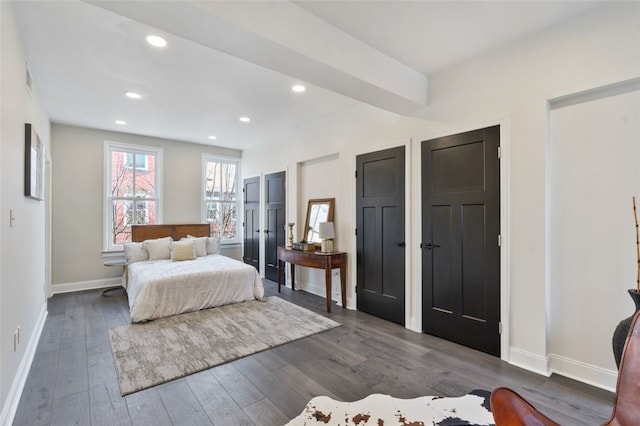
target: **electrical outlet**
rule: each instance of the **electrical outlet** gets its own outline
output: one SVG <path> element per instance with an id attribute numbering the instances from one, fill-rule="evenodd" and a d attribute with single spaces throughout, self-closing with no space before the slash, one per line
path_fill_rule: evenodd
<path id="1" fill-rule="evenodd" d="M 340 271 L 338 270 L 334 270 L 336 271 L 332 271 L 332 276 L 335 277 L 339 277 L 340 273 Z"/>

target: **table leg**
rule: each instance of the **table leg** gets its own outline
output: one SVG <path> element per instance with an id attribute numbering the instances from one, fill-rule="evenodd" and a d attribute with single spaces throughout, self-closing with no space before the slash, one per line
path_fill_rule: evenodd
<path id="1" fill-rule="evenodd" d="M 341 296 L 342 308 L 346 310 L 346 266 L 343 264 L 340 268 L 341 291 Z"/>
<path id="2" fill-rule="evenodd" d="M 330 256 L 325 256 L 325 274 L 326 294 L 327 312 L 331 313 L 331 301 L 332 303 L 331 296 L 331 261 Z"/>
<path id="3" fill-rule="evenodd" d="M 291 286 L 292 290 L 295 290 L 295 264 L 293 263 L 290 264 L 291 274 Z"/>
<path id="4" fill-rule="evenodd" d="M 281 267 L 281 262 L 278 258 L 277 263 L 277 273 L 278 289 L 278 293 L 280 293 L 281 289 L 281 273 L 282 265 Z"/>

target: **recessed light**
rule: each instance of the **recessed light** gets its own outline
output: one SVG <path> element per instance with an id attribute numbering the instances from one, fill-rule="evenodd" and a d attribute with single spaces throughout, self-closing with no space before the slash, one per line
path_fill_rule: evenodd
<path id="1" fill-rule="evenodd" d="M 129 91 L 124 94 L 129 98 L 134 99 L 141 99 L 142 96 L 138 93 Z"/>
<path id="2" fill-rule="evenodd" d="M 306 87 L 302 85 L 296 85 L 292 86 L 292 91 L 299 93 L 304 92 L 306 89 Z"/>
<path id="3" fill-rule="evenodd" d="M 251 121 L 249 117 L 243 116 L 238 119 L 242 122 L 243 122 L 247 123 Z"/>
<path id="4" fill-rule="evenodd" d="M 125 125 L 127 124 L 126 121 L 122 120 L 115 120 L 115 124 L 121 125 Z"/>
<path id="5" fill-rule="evenodd" d="M 217 137 L 213 135 L 211 135 L 207 137 L 209 138 L 207 139 L 213 140 L 217 139 Z"/>
<path id="6" fill-rule="evenodd" d="M 167 41 L 163 38 L 159 36 L 154 35 L 150 35 L 146 37 L 147 42 L 153 46 L 158 47 L 166 47 L 167 43 Z"/>

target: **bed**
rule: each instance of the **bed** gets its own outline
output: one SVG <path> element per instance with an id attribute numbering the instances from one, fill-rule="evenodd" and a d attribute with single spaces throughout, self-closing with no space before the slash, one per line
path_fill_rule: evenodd
<path id="1" fill-rule="evenodd" d="M 188 225 L 144 225 L 132 226 L 132 243 L 125 244 L 125 255 L 127 259 L 127 265 L 124 284 L 129 298 L 130 316 L 132 322 L 141 322 L 198 310 L 256 299 L 262 300 L 264 296 L 264 289 L 259 275 L 256 269 L 239 261 L 217 254 L 216 240 L 208 238 L 210 229 L 208 224 Z M 183 261 L 180 253 L 188 253 Z M 169 249 L 169 257 L 165 254 Z"/>

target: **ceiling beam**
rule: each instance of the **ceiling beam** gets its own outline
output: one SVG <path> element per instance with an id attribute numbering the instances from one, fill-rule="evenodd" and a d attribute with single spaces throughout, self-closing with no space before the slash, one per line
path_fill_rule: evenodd
<path id="1" fill-rule="evenodd" d="M 427 77 L 419 72 L 376 50 L 322 20 L 291 2 L 211 2 L 189 1 L 161 2 L 89 0 L 89 3 L 180 37 L 245 60 L 272 70 L 392 112 L 405 113 L 423 107 L 427 104 Z"/>

